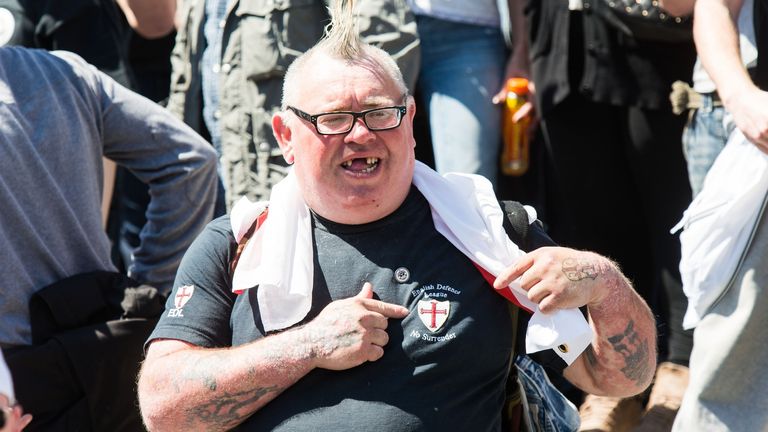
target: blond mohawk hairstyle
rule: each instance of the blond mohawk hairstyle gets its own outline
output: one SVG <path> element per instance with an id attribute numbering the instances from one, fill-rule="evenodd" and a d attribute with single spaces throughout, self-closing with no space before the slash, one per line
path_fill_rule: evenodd
<path id="1" fill-rule="evenodd" d="M 329 58 L 343 61 L 350 65 L 363 65 L 379 70 L 391 78 L 405 96 L 408 90 L 395 60 L 387 52 L 363 41 L 358 31 L 356 15 L 355 14 L 356 0 L 330 0 L 328 9 L 331 20 L 325 29 L 325 34 L 319 42 L 291 63 L 284 76 L 282 101 L 282 110 L 286 109 L 287 105 L 299 103 L 299 95 L 298 91 L 303 75 L 309 73 L 306 68 L 313 63 L 315 58 L 325 56 Z"/>
<path id="2" fill-rule="evenodd" d="M 355 15 L 356 0 L 331 0 L 328 8 L 331 21 L 325 28 L 324 38 L 320 43 L 329 53 L 338 57 L 338 58 L 351 60 L 357 58 L 362 50 L 360 37 L 357 27 L 357 21 Z"/>

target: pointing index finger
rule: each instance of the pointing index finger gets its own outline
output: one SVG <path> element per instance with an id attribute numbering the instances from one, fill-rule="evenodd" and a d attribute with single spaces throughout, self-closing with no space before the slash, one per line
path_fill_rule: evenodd
<path id="1" fill-rule="evenodd" d="M 493 287 L 498 290 L 505 288 L 524 273 L 528 269 L 533 265 L 533 260 L 530 253 L 522 256 L 512 265 L 503 270 L 497 277 L 494 282 Z"/>
<path id="2" fill-rule="evenodd" d="M 384 302 L 385 301 L 371 299 L 367 299 L 363 301 L 364 306 L 370 311 L 377 312 L 389 318 L 402 318 L 408 315 L 409 311 L 407 308 L 396 304 Z"/>

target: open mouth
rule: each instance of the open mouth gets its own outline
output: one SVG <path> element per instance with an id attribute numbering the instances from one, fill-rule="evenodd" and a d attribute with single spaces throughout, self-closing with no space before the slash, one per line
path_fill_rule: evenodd
<path id="1" fill-rule="evenodd" d="M 366 158 L 359 158 L 351 159 L 342 163 L 341 166 L 346 170 L 351 171 L 357 173 L 369 173 L 376 169 L 379 163 L 379 158 L 371 157 Z"/>

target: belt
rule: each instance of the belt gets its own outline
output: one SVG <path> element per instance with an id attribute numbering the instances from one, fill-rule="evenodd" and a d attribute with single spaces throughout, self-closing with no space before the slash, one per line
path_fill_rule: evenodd
<path id="1" fill-rule="evenodd" d="M 672 85 L 672 91 L 669 96 L 673 112 L 679 115 L 687 110 L 691 110 L 701 108 L 702 104 L 702 95 L 689 86 L 686 82 L 680 81 L 675 81 Z M 721 101 L 717 92 L 712 92 L 713 106 L 723 106 L 722 101 Z"/>

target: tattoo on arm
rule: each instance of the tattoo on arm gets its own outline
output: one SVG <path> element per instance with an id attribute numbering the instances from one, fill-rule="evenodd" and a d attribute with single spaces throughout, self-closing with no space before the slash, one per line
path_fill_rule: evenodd
<path id="1" fill-rule="evenodd" d="M 316 332 L 307 334 L 305 342 L 314 348 L 308 353 L 308 358 L 314 358 L 329 355 L 338 349 L 351 346 L 358 342 L 361 336 L 359 331 L 355 330 L 351 330 L 330 338 L 324 333 L 318 333 Z"/>
<path id="2" fill-rule="evenodd" d="M 231 392 L 221 389 L 222 394 L 215 394 L 219 388 L 216 372 L 220 367 L 224 359 L 220 356 L 215 354 L 194 362 L 192 367 L 175 376 L 172 383 L 177 393 L 181 391 L 182 382 L 196 382 L 212 393 L 210 398 L 196 406 L 192 406 L 184 410 L 188 428 L 192 429 L 202 423 L 213 429 L 220 428 L 233 428 L 254 412 L 247 407 L 262 397 L 272 392 L 279 392 L 283 390 L 276 385 L 251 389 L 238 392 Z M 253 375 L 255 371 L 249 369 L 249 375 Z"/>
<path id="3" fill-rule="evenodd" d="M 641 339 L 640 335 L 634 330 L 634 321 L 630 320 L 624 332 L 607 338 L 614 350 L 623 356 L 625 360 L 625 367 L 621 369 L 626 377 L 639 383 L 642 384 L 651 372 L 648 367 L 649 348 L 647 341 Z"/>
<path id="4" fill-rule="evenodd" d="M 595 280 L 598 274 L 596 263 L 586 260 L 580 260 L 573 258 L 566 258 L 562 263 L 562 271 L 568 279 L 575 282 L 587 278 Z"/>
<path id="5" fill-rule="evenodd" d="M 236 393 L 230 393 L 226 392 L 211 399 L 201 404 L 190 408 L 186 410 L 188 423 L 192 425 L 196 424 L 198 421 L 209 425 L 226 428 L 231 428 L 242 422 L 245 417 L 249 416 L 252 412 L 246 408 L 257 401 L 263 396 L 280 390 L 277 386 L 269 386 L 271 387 L 258 388 Z M 247 409 L 243 412 L 239 411 L 244 408 Z"/>

